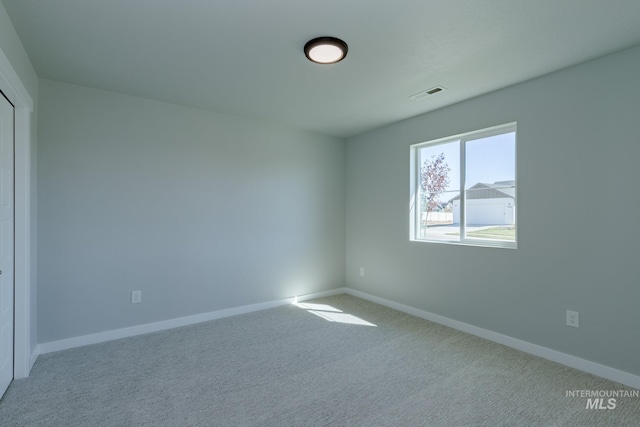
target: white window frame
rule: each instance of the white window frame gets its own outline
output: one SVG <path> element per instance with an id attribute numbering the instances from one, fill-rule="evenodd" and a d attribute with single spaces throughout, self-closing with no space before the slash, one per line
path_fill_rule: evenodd
<path id="1" fill-rule="evenodd" d="M 456 135 L 411 145 L 410 150 L 410 240 L 423 243 L 434 243 L 456 245 L 490 247 L 516 249 L 518 241 L 518 231 L 519 225 L 517 203 L 518 198 L 517 159 L 517 122 L 501 125 Z M 471 239 L 466 237 L 466 220 L 465 216 L 466 206 L 465 176 L 466 172 L 466 142 L 513 132 L 515 134 L 515 193 L 514 201 L 515 217 L 515 242 L 475 238 Z M 420 227 L 420 174 L 421 170 L 419 150 L 424 147 L 446 144 L 459 141 L 460 154 L 460 239 L 456 241 L 446 241 L 419 237 Z"/>

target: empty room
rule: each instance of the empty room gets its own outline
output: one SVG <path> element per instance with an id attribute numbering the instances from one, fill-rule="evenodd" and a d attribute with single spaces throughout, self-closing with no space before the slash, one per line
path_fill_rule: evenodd
<path id="1" fill-rule="evenodd" d="M 423 0 L 279 1 L 211 0 L 0 0 L 0 426 L 640 426 L 640 226 L 635 225 L 640 207 L 640 1 Z"/>

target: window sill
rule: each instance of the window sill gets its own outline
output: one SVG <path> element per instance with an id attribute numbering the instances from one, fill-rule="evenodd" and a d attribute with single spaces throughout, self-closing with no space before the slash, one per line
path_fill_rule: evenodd
<path id="1" fill-rule="evenodd" d="M 456 241 L 436 240 L 422 239 L 410 239 L 411 242 L 424 243 L 431 243 L 458 246 L 486 247 L 491 248 L 513 249 L 517 249 L 517 242 L 499 241 L 474 240 Z"/>

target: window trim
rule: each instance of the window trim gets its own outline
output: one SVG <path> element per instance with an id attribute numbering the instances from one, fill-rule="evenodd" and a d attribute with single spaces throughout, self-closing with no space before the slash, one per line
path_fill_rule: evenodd
<path id="1" fill-rule="evenodd" d="M 419 143 L 413 144 L 410 147 L 410 241 L 425 243 L 433 243 L 468 246 L 517 249 L 519 224 L 518 217 L 519 211 L 517 207 L 518 196 L 517 161 L 517 121 L 505 124 Z M 514 190 L 515 226 L 515 238 L 514 242 L 486 239 L 466 238 L 466 191 L 465 187 L 466 181 L 466 144 L 469 142 L 511 132 L 515 133 L 515 186 Z M 420 174 L 421 168 L 419 151 L 422 147 L 446 144 L 458 141 L 460 150 L 460 184 L 460 240 L 454 241 L 438 240 L 418 237 L 420 226 L 420 215 L 421 215 L 419 198 L 420 192 Z"/>

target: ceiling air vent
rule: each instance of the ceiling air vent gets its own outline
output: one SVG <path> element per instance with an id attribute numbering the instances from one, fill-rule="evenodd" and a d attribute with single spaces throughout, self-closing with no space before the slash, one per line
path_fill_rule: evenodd
<path id="1" fill-rule="evenodd" d="M 436 86 L 434 87 L 429 89 L 418 93 L 411 96 L 409 98 L 415 101 L 417 101 L 425 98 L 432 95 L 436 94 L 445 90 L 445 88 L 441 86 Z"/>

